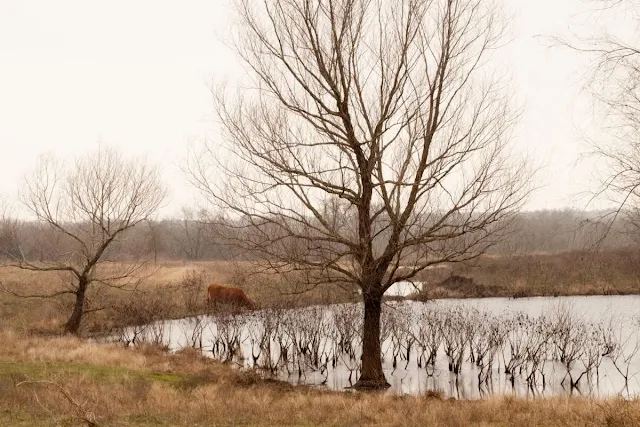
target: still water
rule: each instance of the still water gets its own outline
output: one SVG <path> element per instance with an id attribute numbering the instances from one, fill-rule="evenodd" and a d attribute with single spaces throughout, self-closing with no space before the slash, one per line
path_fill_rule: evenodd
<path id="1" fill-rule="evenodd" d="M 498 298 L 437 300 L 424 303 L 408 301 L 387 304 L 384 309 L 382 338 L 383 366 L 392 394 L 419 394 L 434 390 L 448 397 L 471 399 L 492 395 L 548 396 L 555 395 L 623 396 L 630 397 L 640 395 L 640 296 L 587 296 L 583 297 L 541 297 L 516 299 Z M 224 360 L 240 368 L 257 368 L 266 375 L 298 384 L 307 384 L 337 390 L 348 389 L 357 379 L 360 357 L 361 305 L 352 304 L 255 313 L 242 316 L 207 316 L 154 323 L 143 328 L 125 330 L 120 338 L 126 341 L 160 341 L 174 351 L 189 345 L 200 348 L 204 355 Z M 391 291 L 396 295 L 415 291 L 413 284 L 402 284 Z M 427 362 L 429 343 L 436 347 L 431 362 Z M 450 367 L 457 357 L 460 363 L 457 372 Z M 477 356 L 484 342 L 486 355 Z"/>

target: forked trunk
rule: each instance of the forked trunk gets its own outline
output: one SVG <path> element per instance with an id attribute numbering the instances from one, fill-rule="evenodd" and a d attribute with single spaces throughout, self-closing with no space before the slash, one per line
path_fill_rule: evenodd
<path id="1" fill-rule="evenodd" d="M 358 389 L 384 389 L 390 386 L 385 377 L 382 367 L 382 360 L 380 336 L 380 325 L 382 301 L 382 295 L 377 295 L 363 294 L 364 300 L 363 348 L 362 349 L 362 364 L 360 377 L 354 387 Z"/>
<path id="2" fill-rule="evenodd" d="M 75 293 L 75 299 L 74 308 L 72 314 L 68 320 L 65 325 L 65 332 L 74 334 L 78 334 L 78 332 L 84 312 L 85 295 L 88 284 L 88 280 L 85 278 L 81 278 L 79 282 L 78 287 Z"/>

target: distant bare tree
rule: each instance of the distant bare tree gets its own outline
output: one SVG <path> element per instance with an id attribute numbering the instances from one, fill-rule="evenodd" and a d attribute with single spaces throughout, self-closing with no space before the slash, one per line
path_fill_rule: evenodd
<path id="1" fill-rule="evenodd" d="M 87 292 L 91 285 L 123 288 L 132 284 L 142 265 L 139 259 L 133 260 L 120 269 L 104 263 L 114 259 L 108 248 L 128 230 L 150 217 L 159 207 L 165 196 L 165 188 L 161 183 L 156 169 L 139 162 L 126 160 L 114 149 L 102 148 L 70 165 L 56 161 L 53 157 L 41 156 L 34 174 L 26 179 L 21 194 L 21 201 L 43 227 L 56 235 L 60 239 L 54 247 L 54 253 L 38 261 L 32 261 L 23 256 L 15 257 L 13 265 L 22 269 L 45 272 L 50 271 L 65 273 L 69 279 L 67 289 L 42 295 L 27 295 L 41 297 L 53 297 L 65 294 L 73 294 L 75 300 L 72 313 L 65 325 L 66 332 L 77 333 L 86 310 Z"/>
<path id="2" fill-rule="evenodd" d="M 504 29 L 497 12 L 499 6 L 491 0 L 284 0 L 263 1 L 238 0 L 239 26 L 234 45 L 253 79 L 237 96 L 227 97 L 224 90 L 213 91 L 224 139 L 205 145 L 203 152 L 194 152 L 189 167 L 191 181 L 207 195 L 234 230 L 234 242 L 278 272 L 303 272 L 311 286 L 327 282 L 350 283 L 360 288 L 364 302 L 363 355 L 361 373 L 356 387 L 388 387 L 381 364 L 380 324 L 382 296 L 393 283 L 409 279 L 432 264 L 465 260 L 476 257 L 501 238 L 500 232 L 521 205 L 528 189 L 530 173 L 524 166 L 509 163 L 509 132 L 518 115 L 512 107 L 507 85 L 484 65 L 491 51 L 500 45 Z"/>
<path id="3" fill-rule="evenodd" d="M 198 260 L 202 258 L 203 254 L 205 240 L 206 212 L 201 210 L 197 212 L 186 206 L 181 207 L 181 217 L 177 220 L 177 225 L 172 233 L 173 240 L 178 246 L 182 255 L 188 260 Z"/>
<path id="4" fill-rule="evenodd" d="M 12 215 L 6 198 L 0 195 L 0 259 L 15 256 L 19 254 L 18 241 L 18 233 L 20 225 L 20 222 Z"/>
<path id="5" fill-rule="evenodd" d="M 147 222 L 148 227 L 147 232 L 147 250 L 153 253 L 153 261 L 157 264 L 158 252 L 162 250 L 162 238 L 161 233 L 162 231 L 160 227 L 162 225 L 157 220 L 148 219 Z"/>

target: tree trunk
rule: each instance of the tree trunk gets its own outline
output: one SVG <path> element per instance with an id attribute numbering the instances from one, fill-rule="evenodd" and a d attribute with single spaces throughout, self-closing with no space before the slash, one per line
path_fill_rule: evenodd
<path id="1" fill-rule="evenodd" d="M 82 317 L 84 313 L 85 294 L 88 286 L 88 280 L 84 277 L 79 280 L 78 287 L 75 293 L 76 298 L 73 311 L 71 316 L 68 320 L 65 325 L 65 332 L 74 334 L 78 334 L 79 329 Z"/>
<path id="2" fill-rule="evenodd" d="M 380 326 L 382 299 L 382 295 L 363 293 L 364 303 L 363 345 L 362 352 L 362 364 L 360 377 L 354 387 L 358 389 L 384 389 L 390 386 L 385 377 L 382 367 L 382 360 L 380 336 Z"/>

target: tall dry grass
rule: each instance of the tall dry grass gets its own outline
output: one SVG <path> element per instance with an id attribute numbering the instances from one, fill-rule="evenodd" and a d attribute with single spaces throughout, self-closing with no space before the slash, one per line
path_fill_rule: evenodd
<path id="1" fill-rule="evenodd" d="M 487 256 L 469 263 L 453 264 L 445 269 L 426 270 L 416 279 L 427 282 L 423 298 L 507 297 L 582 295 L 640 294 L 640 252 L 632 250 L 612 251 L 592 252 L 578 251 L 555 254 L 540 254 L 505 257 Z M 452 275 L 474 279 L 472 283 L 463 283 L 445 280 Z"/>

